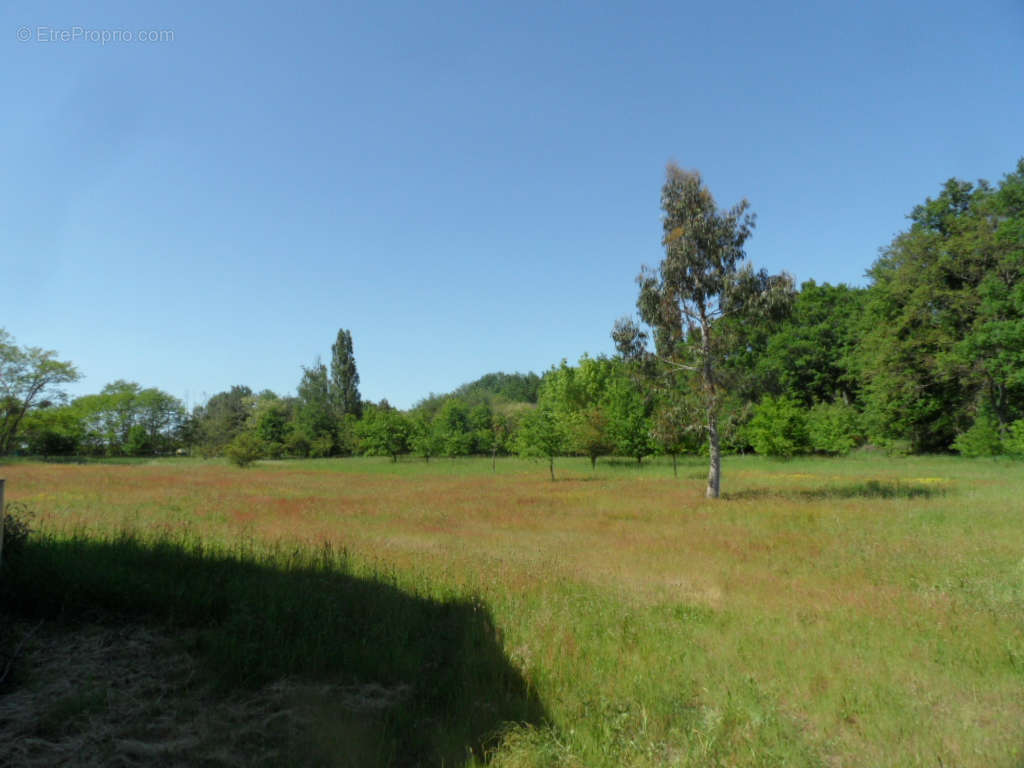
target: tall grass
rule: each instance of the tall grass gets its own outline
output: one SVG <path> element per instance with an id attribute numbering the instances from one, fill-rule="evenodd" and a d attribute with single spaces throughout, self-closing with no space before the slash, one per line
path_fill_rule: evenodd
<path id="1" fill-rule="evenodd" d="M 355 686 L 368 683 L 395 690 L 397 706 L 369 724 L 378 743 L 358 764 L 454 764 L 473 754 L 481 758 L 506 722 L 544 724 L 544 710 L 504 654 L 487 607 L 477 600 L 433 597 L 398 588 L 389 575 L 352 569 L 346 554 L 326 544 L 315 549 L 247 544 L 230 549 L 206 546 L 200 539 L 157 535 L 146 538 L 128 532 L 112 537 L 40 535 L 17 556 L 0 586 L 6 610 L 17 615 L 70 622 L 86 617 L 110 622 L 128 619 L 156 622 L 177 631 L 192 630 L 190 643 L 220 687 L 255 686 L 288 676 Z M 337 727 L 351 729 L 352 712 L 337 711 Z"/>
<path id="2" fill-rule="evenodd" d="M 22 611 L 102 605 L 107 612 L 131 611 L 201 628 L 199 648 L 228 686 L 299 673 L 314 678 L 345 675 L 432 690 L 422 679 L 449 679 L 386 732 L 392 760 L 407 750 L 427 763 L 515 765 L 1018 765 L 1024 740 L 1024 483 L 1018 464 L 939 457 L 893 458 L 859 455 L 840 460 L 727 458 L 722 501 L 703 499 L 703 459 L 686 460 L 673 480 L 671 462 L 620 464 L 562 460 L 559 482 L 551 483 L 543 465 L 506 459 L 492 475 L 489 460 L 398 462 L 367 460 L 265 463 L 244 472 L 221 464 L 168 462 L 132 467 L 9 466 L 8 494 L 36 508 L 43 533 L 28 549 L 40 569 L 20 583 L 47 583 L 43 596 L 19 603 Z M 437 714 L 437 733 L 492 707 L 497 712 L 445 742 L 435 735 L 425 744 L 403 741 Z M 95 562 L 92 576 L 76 574 L 74 562 Z"/>

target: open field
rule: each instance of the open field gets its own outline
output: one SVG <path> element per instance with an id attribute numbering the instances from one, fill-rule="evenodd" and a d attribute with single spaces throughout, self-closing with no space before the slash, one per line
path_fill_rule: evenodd
<path id="1" fill-rule="evenodd" d="M 4 597 L 23 620 L 71 625 L 82 619 L 139 616 L 177 642 L 167 655 L 189 652 L 225 695 L 321 684 L 308 715 L 272 737 L 316 747 L 288 752 L 297 764 L 460 764 L 600 766 L 647 765 L 1018 766 L 1024 758 L 1024 476 L 1021 464 L 945 457 L 858 457 L 774 462 L 756 457 L 726 457 L 721 501 L 703 499 L 704 460 L 684 460 L 675 479 L 670 464 L 602 464 L 592 473 L 586 460 L 559 460 L 554 483 L 542 462 L 473 459 L 424 462 L 366 459 L 266 462 L 244 471 L 216 462 L 165 460 L 146 464 L 85 466 L 15 463 L 0 467 L 9 500 L 31 508 L 38 534 L 5 575 Z M 376 691 L 390 703 L 379 708 L 346 705 L 360 691 Z"/>

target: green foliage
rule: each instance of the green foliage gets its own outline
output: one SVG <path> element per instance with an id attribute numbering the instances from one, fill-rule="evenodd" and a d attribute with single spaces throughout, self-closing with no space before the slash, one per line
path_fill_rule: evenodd
<path id="1" fill-rule="evenodd" d="M 117 380 L 104 386 L 100 393 L 76 398 L 71 407 L 81 422 L 83 432 L 82 443 L 92 453 L 110 456 L 137 456 L 171 451 L 175 444 L 186 414 L 183 404 L 176 398 L 156 388 L 143 388 L 136 382 Z"/>
<path id="2" fill-rule="evenodd" d="M 843 399 L 848 402 L 855 402 L 861 387 L 856 375 L 855 353 L 860 336 L 863 311 L 867 290 L 843 285 L 818 285 L 813 280 L 803 283 L 795 298 L 791 315 L 783 320 L 779 328 L 766 334 L 763 348 L 756 357 L 751 385 L 752 391 L 787 396 L 808 407 L 815 403 Z M 764 326 L 754 324 L 754 334 Z"/>
<path id="3" fill-rule="evenodd" d="M 140 456 L 155 453 L 155 447 L 145 427 L 140 424 L 136 424 L 129 429 L 128 439 L 125 445 L 125 453 L 131 456 Z"/>
<path id="4" fill-rule="evenodd" d="M 1003 448 L 1006 454 L 1016 457 L 1024 457 L 1024 419 L 1019 419 L 1010 424 L 1003 439 Z"/>
<path id="5" fill-rule="evenodd" d="M 414 410 L 422 410 L 433 416 L 440 410 L 445 401 L 453 397 L 461 400 L 470 408 L 485 403 L 493 407 L 516 403 L 537 403 L 541 378 L 532 372 L 524 374 L 516 373 L 510 374 L 498 372 L 484 375 L 480 379 L 462 385 L 449 394 L 430 394 L 414 406 Z"/>
<path id="6" fill-rule="evenodd" d="M 6 329 L 0 328 L 0 457 L 14 448 L 20 425 L 25 416 L 34 408 L 65 397 L 59 385 L 78 381 L 80 374 L 72 363 L 55 359 L 56 352 L 32 347 L 18 347 Z"/>
<path id="7" fill-rule="evenodd" d="M 609 383 L 606 399 L 607 425 L 607 433 L 619 455 L 636 458 L 638 462 L 653 451 L 650 416 L 652 405 L 648 390 L 622 366 Z"/>
<path id="8" fill-rule="evenodd" d="M 333 443 L 337 426 L 337 420 L 331 402 L 330 384 L 326 366 L 317 359 L 311 368 L 303 367 L 303 374 L 297 389 L 298 399 L 296 411 L 296 425 L 309 436 L 311 443 L 326 437 Z"/>
<path id="9" fill-rule="evenodd" d="M 757 453 L 770 456 L 788 457 L 807 452 L 810 448 L 807 424 L 807 413 L 792 399 L 766 396 L 756 408 L 753 416 L 746 429 L 748 439 Z"/>
<path id="10" fill-rule="evenodd" d="M 842 402 L 833 403 L 816 403 L 806 415 L 807 430 L 810 446 L 815 452 L 833 455 L 845 455 L 860 443 L 859 415 L 854 407 Z"/>
<path id="11" fill-rule="evenodd" d="M 981 457 L 994 456 L 1003 453 L 1003 445 L 997 420 L 990 413 L 982 411 L 977 417 L 971 427 L 965 432 L 957 436 L 952 445 L 954 450 L 967 457 Z"/>
<path id="12" fill-rule="evenodd" d="M 311 438 L 301 429 L 295 429 L 289 434 L 284 443 L 284 450 L 290 456 L 298 458 L 305 458 L 309 456 L 311 448 Z"/>
<path id="13" fill-rule="evenodd" d="M 910 440 L 915 451 L 939 451 L 947 449 L 980 401 L 1002 427 L 1024 414 L 1024 295 L 1024 159 L 996 190 L 985 181 L 973 184 L 950 178 L 937 197 L 913 209 L 910 228 L 896 237 L 872 268 L 858 372 L 864 384 L 865 415 L 875 438 Z"/>
<path id="14" fill-rule="evenodd" d="M 599 407 L 594 406 L 574 413 L 566 421 L 568 443 L 574 453 L 580 454 L 590 459 L 593 469 L 599 457 L 612 454 L 615 449 L 616 445 L 611 433 L 608 416 L 605 410 Z"/>
<path id="15" fill-rule="evenodd" d="M 745 199 L 729 210 L 720 210 L 699 173 L 686 171 L 670 163 L 662 193 L 664 259 L 656 270 L 645 268 L 638 278 L 640 293 L 637 304 L 641 319 L 652 329 L 657 357 L 672 370 L 692 370 L 701 397 L 709 443 L 710 469 L 706 495 L 717 498 L 720 492 L 720 443 L 718 420 L 728 387 L 720 372 L 730 350 L 730 333 L 719 333 L 724 321 L 749 323 L 784 317 L 792 304 L 793 286 L 789 275 L 772 276 L 745 265 L 744 245 L 753 230 L 754 218 Z M 627 322 L 618 324 L 613 334 L 621 354 L 636 359 L 646 357 L 646 336 Z"/>
<path id="16" fill-rule="evenodd" d="M 225 447 L 224 453 L 231 462 L 239 467 L 244 468 L 263 456 L 264 450 L 264 444 L 252 433 L 247 431 L 239 434 Z"/>
<path id="17" fill-rule="evenodd" d="M 204 455 L 218 455 L 231 440 L 245 429 L 251 415 L 254 403 L 252 390 L 248 386 L 234 385 L 230 390 L 218 393 L 209 399 L 205 405 L 195 407 L 193 415 L 195 426 L 196 438 Z"/>
<path id="18" fill-rule="evenodd" d="M 283 444 L 287 439 L 293 414 L 292 402 L 280 398 L 272 392 L 264 391 L 257 396 L 249 422 L 254 432 L 264 443 L 271 444 L 275 443 Z"/>
<path id="19" fill-rule="evenodd" d="M 356 367 L 351 333 L 345 329 L 339 329 L 336 341 L 332 346 L 330 393 L 330 399 L 336 418 L 341 419 L 348 414 L 357 418 L 362 414 L 362 401 L 358 390 L 359 376 Z"/>
<path id="20" fill-rule="evenodd" d="M 536 408 L 524 413 L 520 425 L 516 444 L 519 455 L 527 457 L 548 457 L 551 479 L 555 480 L 554 467 L 554 458 L 564 453 L 568 443 L 565 423 L 550 403 L 541 398 L 540 402 Z"/>
<path id="21" fill-rule="evenodd" d="M 51 406 L 35 408 L 27 413 L 22 424 L 21 432 L 28 445 L 28 454 L 42 456 L 68 456 L 79 452 L 84 444 L 85 430 L 83 421 L 78 410 L 70 406 Z"/>
<path id="22" fill-rule="evenodd" d="M 315 438 L 310 442 L 309 455 L 310 458 L 325 458 L 334 455 L 334 439 L 329 435 L 324 434 Z"/>
<path id="23" fill-rule="evenodd" d="M 414 453 L 428 462 L 431 458 L 441 454 L 443 441 L 438 429 L 438 425 L 428 412 L 424 410 L 416 410 L 409 416 L 409 446 Z"/>
<path id="24" fill-rule="evenodd" d="M 446 400 L 437 415 L 435 421 L 435 427 L 440 443 L 441 453 L 448 457 L 453 457 L 468 455 L 472 450 L 474 442 L 469 418 L 470 412 L 465 402 L 458 398 L 453 397 Z"/>
<path id="25" fill-rule="evenodd" d="M 379 405 L 365 405 L 363 418 L 358 427 L 359 444 L 363 453 L 370 456 L 390 456 L 395 463 L 399 455 L 406 453 L 409 449 L 410 424 L 402 413 L 390 407 L 385 400 Z"/>
<path id="26" fill-rule="evenodd" d="M 4 562 L 18 558 L 24 549 L 33 531 L 31 523 L 35 514 L 32 508 L 23 502 L 13 501 L 6 503 L 0 513 L 4 517 L 2 529 L 3 540 L 0 550 Z"/>

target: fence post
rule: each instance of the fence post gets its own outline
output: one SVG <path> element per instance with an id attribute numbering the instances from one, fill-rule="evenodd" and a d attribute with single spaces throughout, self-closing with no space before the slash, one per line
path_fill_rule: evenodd
<path id="1" fill-rule="evenodd" d="M 5 479 L 0 478 L 0 566 L 2 566 L 2 554 L 3 550 L 4 528 L 5 513 L 4 508 L 4 491 Z"/>

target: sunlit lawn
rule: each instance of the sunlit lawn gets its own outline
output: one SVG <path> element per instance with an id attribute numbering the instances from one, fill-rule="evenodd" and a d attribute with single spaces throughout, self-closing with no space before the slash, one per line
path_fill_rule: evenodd
<path id="1" fill-rule="evenodd" d="M 669 463 L 600 463 L 593 473 L 587 460 L 558 460 L 553 483 L 543 462 L 473 459 L 423 461 L 375 459 L 265 462 L 243 471 L 218 462 L 166 460 L 140 465 L 60 465 L 17 463 L 0 467 L 9 498 L 30 505 L 42 532 L 103 538 L 123 530 L 197 538 L 229 547 L 279 541 L 315 547 L 329 541 L 373 573 L 390 572 L 398 585 L 420 595 L 480 597 L 493 613 L 506 654 L 545 706 L 551 725 L 510 728 L 492 759 L 498 765 L 1018 765 L 1024 755 L 1024 476 L 1020 463 L 947 457 L 895 458 L 866 454 L 843 459 L 773 461 L 752 457 L 726 457 L 721 501 L 703 498 L 704 463 L 695 457 L 681 462 L 677 479 Z"/>

